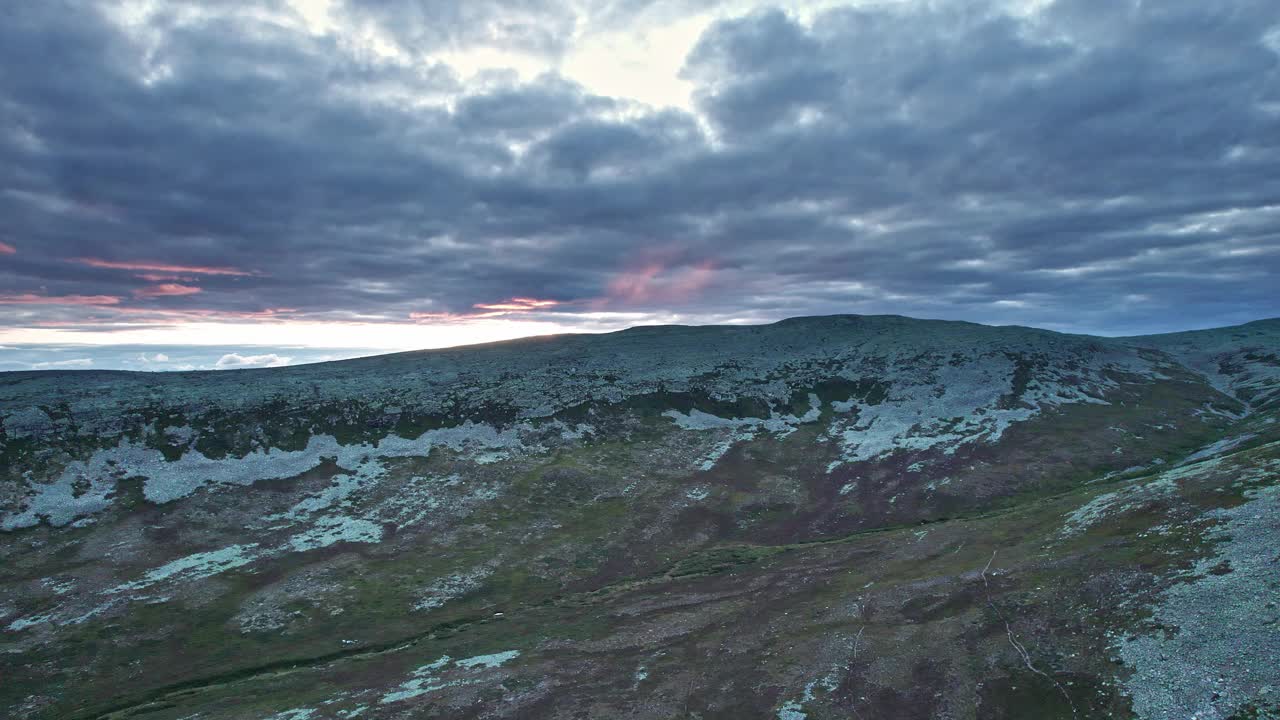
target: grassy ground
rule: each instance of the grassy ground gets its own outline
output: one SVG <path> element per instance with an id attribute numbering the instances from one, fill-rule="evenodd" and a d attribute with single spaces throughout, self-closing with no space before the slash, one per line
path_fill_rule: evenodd
<path id="1" fill-rule="evenodd" d="M 202 487 L 178 503 L 149 504 L 137 477 L 118 482 L 112 505 L 81 526 L 35 527 L 4 535 L 0 548 L 1 715 L 32 719 L 475 718 L 1055 718 L 1135 717 L 1151 668 L 1126 664 L 1123 643 L 1193 631 L 1170 624 L 1169 589 L 1235 573 L 1222 529 L 1280 478 L 1280 423 L 1266 411 L 1240 418 L 1244 408 L 1187 371 L 1168 365 L 1161 380 L 1113 372 L 1101 402 L 1046 404 L 1033 419 L 1010 425 L 997 442 L 910 443 L 862 462 L 841 462 L 840 432 L 864 409 L 894 402 L 900 386 L 847 374 L 796 386 L 774 404 L 686 389 L 645 390 L 615 402 L 573 403 L 544 421 L 561 423 L 517 451 L 480 458 L 474 448 L 436 447 L 426 456 L 380 460 L 376 481 L 339 493 L 355 470 L 327 457 L 303 474 L 230 489 Z M 262 447 L 295 452 L 321 429 L 350 444 L 438 429 L 449 412 L 388 415 L 384 407 L 274 401 L 224 417 L 224 431 L 200 434 L 206 456 L 230 457 Z M 113 590 L 155 569 L 234 544 L 250 546 L 256 560 L 203 576 L 183 574 L 133 593 Z M 299 552 L 277 551 L 315 525 L 315 517 L 353 517 L 376 525 L 381 542 L 350 539 Z M 1011 374 L 992 411 L 1023 408 L 1048 360 L 1021 351 L 1007 357 Z M 133 438 L 173 460 L 181 454 L 183 417 L 160 405 L 146 404 L 149 429 Z M 7 461 L 54 469 L 93 443 L 70 435 L 60 449 L 25 440 L 4 443 Z M 1269 717 L 1275 707 L 1251 685 L 1235 684 L 1214 717 Z M 788 417 L 784 431 L 744 425 L 680 431 L 667 413 L 710 413 L 726 421 Z M 511 422 L 511 407 L 487 398 L 471 408 L 476 422 Z M 304 521 L 279 519 L 328 493 L 337 498 Z M 1223 452 L 1180 466 L 1190 454 L 1223 441 Z M 70 409 L 51 406 L 50 419 L 71 422 Z M 1254 634 L 1275 633 L 1262 617 Z M 763 385 L 793 372 L 783 365 Z M 592 426 L 567 441 L 559 433 Z"/>

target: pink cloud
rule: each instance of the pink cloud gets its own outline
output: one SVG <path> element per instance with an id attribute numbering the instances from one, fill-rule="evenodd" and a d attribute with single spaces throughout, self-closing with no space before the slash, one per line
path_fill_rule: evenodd
<path id="1" fill-rule="evenodd" d="M 711 261 L 706 261 L 698 265 L 687 269 L 676 278 L 669 289 L 676 299 L 686 299 L 700 292 L 712 282 L 715 272 L 715 267 Z"/>
<path id="2" fill-rule="evenodd" d="M 202 292 L 202 288 L 174 283 L 163 283 L 135 290 L 134 294 L 139 297 L 150 297 L 181 296 L 197 294 Z"/>
<path id="3" fill-rule="evenodd" d="M 687 300 L 703 290 L 714 278 L 715 268 L 712 262 L 705 261 L 695 266 L 673 269 L 660 262 L 653 262 L 632 270 L 625 271 L 614 277 L 608 284 L 606 302 L 640 303 L 654 301 L 670 302 Z"/>
<path id="4" fill-rule="evenodd" d="M 650 298 L 654 281 L 663 271 L 663 265 L 654 263 L 638 269 L 623 272 L 610 281 L 608 288 L 608 294 L 612 298 L 633 302 L 643 301 Z"/>
<path id="5" fill-rule="evenodd" d="M 115 296 L 97 295 L 79 295 L 45 296 L 27 293 L 16 295 L 0 295 L 0 304 L 62 305 L 103 306 L 119 305 L 121 298 Z"/>
<path id="6" fill-rule="evenodd" d="M 15 247 L 7 243 L 0 241 L 0 255 L 11 255 L 16 253 L 17 251 Z"/>
<path id="7" fill-rule="evenodd" d="M 98 268 L 152 272 L 170 274 L 214 275 L 225 276 L 251 276 L 258 273 L 230 267 L 212 266 L 190 266 L 148 261 L 112 261 L 93 258 L 76 258 L 71 261 Z"/>

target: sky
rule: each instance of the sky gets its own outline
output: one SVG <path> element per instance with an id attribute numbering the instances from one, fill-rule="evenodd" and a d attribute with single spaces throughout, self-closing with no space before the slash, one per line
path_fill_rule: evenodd
<path id="1" fill-rule="evenodd" d="M 848 3 L 669 0 L 46 0 L 6 5 L 0 25 L 0 370 L 83 368 L 162 370 L 270 366 L 559 332 L 601 332 L 642 324 L 761 323 L 799 315 L 886 313 L 1117 335 L 1220 326 L 1280 315 L 1280 7 L 1274 0 L 898 0 Z"/>

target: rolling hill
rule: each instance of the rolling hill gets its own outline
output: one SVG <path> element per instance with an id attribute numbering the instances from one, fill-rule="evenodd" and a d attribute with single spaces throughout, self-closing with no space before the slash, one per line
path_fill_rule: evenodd
<path id="1" fill-rule="evenodd" d="M 1143 718 L 1280 718 L 1280 320 L 1169 335 L 1109 338 L 888 316 L 828 316 L 754 326 L 637 328 L 607 335 L 569 335 L 275 369 L 180 373 L 0 372 L 0 713 L 6 717 L 307 720 L 359 718 Z"/>

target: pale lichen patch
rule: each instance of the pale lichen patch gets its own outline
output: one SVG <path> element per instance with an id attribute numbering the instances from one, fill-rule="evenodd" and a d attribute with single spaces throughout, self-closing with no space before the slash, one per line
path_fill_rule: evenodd
<path id="1" fill-rule="evenodd" d="M 1223 720 L 1270 688 L 1280 687 L 1280 636 L 1277 600 L 1280 596 L 1280 581 L 1275 568 L 1276 543 L 1280 536 L 1280 486 L 1247 491 L 1248 502 L 1236 507 L 1211 511 L 1208 516 L 1222 523 L 1208 533 L 1208 539 L 1217 542 L 1215 554 L 1196 563 L 1192 581 L 1169 587 L 1153 610 L 1151 631 L 1116 639 L 1120 657 L 1134 672 L 1123 682 L 1139 718 L 1198 718 L 1202 720 Z"/>
<path id="2" fill-rule="evenodd" d="M 309 720 L 314 717 L 317 710 L 313 708 L 296 708 L 279 712 L 263 719 L 266 720 Z"/>
<path id="3" fill-rule="evenodd" d="M 448 602 L 473 591 L 480 587 L 481 583 L 492 574 L 493 570 L 491 566 L 482 566 L 470 572 L 449 575 L 437 579 L 421 591 L 418 601 L 413 605 L 413 609 L 419 611 L 428 611 L 442 606 Z"/>
<path id="4" fill-rule="evenodd" d="M 482 680 L 474 676 L 474 671 L 479 670 L 495 669 L 520 655 L 520 651 L 512 650 L 496 653 L 476 656 L 454 661 L 447 654 L 432 663 L 420 667 L 413 671 L 411 678 L 400 685 L 398 689 L 386 694 L 379 700 L 379 704 L 389 704 L 414 698 L 432 692 L 450 687 L 476 684 Z M 454 669 L 453 677 L 447 680 L 437 676 L 449 669 L 451 661 Z"/>
<path id="5" fill-rule="evenodd" d="M 1255 433 L 1247 433 L 1239 436 L 1224 438 L 1186 457 L 1183 462 L 1188 463 L 1194 462 L 1228 452 L 1257 437 Z"/>
<path id="6" fill-rule="evenodd" d="M 177 559 L 147 572 L 141 579 L 124 583 L 106 591 L 107 595 L 143 589 L 164 581 L 172 579 L 194 580 L 210 576 L 249 564 L 262 555 L 255 542 L 245 545 L 234 545 L 217 550 L 197 553 Z"/>
<path id="7" fill-rule="evenodd" d="M 188 497 L 204 486 L 233 485 L 246 486 L 265 481 L 297 477 L 317 467 L 328 457 L 351 473 L 336 476 L 333 486 L 304 499 L 285 513 L 267 518 L 271 520 L 299 520 L 309 514 L 345 504 L 358 490 L 379 478 L 383 459 L 428 456 L 434 447 L 447 447 L 481 464 L 501 461 L 520 451 L 542 452 L 542 446 L 526 446 L 521 438 L 535 429 L 526 423 L 501 430 L 489 425 L 468 421 L 458 426 L 430 430 L 413 439 L 390 435 L 373 444 L 343 445 L 330 435 L 313 435 L 302 450 L 259 449 L 240 457 L 211 458 L 194 449 L 171 461 L 159 451 L 123 440 L 118 446 L 96 451 L 86 460 L 71 461 L 53 483 L 33 483 L 24 510 L 0 518 L 0 530 L 9 531 L 37 525 L 42 519 L 56 527 L 66 526 L 78 517 L 102 511 L 110 505 L 119 480 L 128 477 L 144 477 L 143 495 L 151 503 L 162 504 Z M 565 426 L 563 432 L 585 434 L 587 430 Z"/>
<path id="8" fill-rule="evenodd" d="M 455 664 L 460 667 L 467 668 L 496 668 L 517 657 L 521 654 L 519 650 L 511 650 L 497 653 L 475 656 L 459 660 Z"/>
<path id="9" fill-rule="evenodd" d="M 1171 496 L 1178 489 L 1174 479 L 1166 476 L 1162 476 L 1153 481 L 1134 485 L 1115 491 L 1100 495 L 1071 512 L 1066 517 L 1061 534 L 1066 535 L 1078 534 L 1114 515 L 1125 512 L 1158 499 Z"/>
<path id="10" fill-rule="evenodd" d="M 664 411 L 663 416 L 670 418 L 681 430 L 706 431 L 729 431 L 726 437 L 715 445 L 697 465 L 701 471 L 710 471 L 735 445 L 752 440 L 761 432 L 769 433 L 779 439 L 785 438 L 796 430 L 799 425 L 816 421 L 820 416 L 820 402 L 815 395 L 810 394 L 811 407 L 801 418 L 791 414 L 781 415 L 773 412 L 768 418 L 745 417 L 723 418 L 694 408 L 687 413 L 671 410 Z"/>
<path id="11" fill-rule="evenodd" d="M 781 705 L 777 714 L 778 720 L 805 720 L 808 716 L 804 709 L 806 704 L 813 702 L 816 698 L 815 689 L 820 688 L 828 693 L 833 692 L 838 687 L 835 672 L 821 678 L 807 683 L 800 698 L 787 700 Z"/>
<path id="12" fill-rule="evenodd" d="M 57 616 L 53 612 L 15 619 L 7 627 L 8 630 L 17 632 L 22 631 L 41 624 L 49 622 Z"/>
<path id="13" fill-rule="evenodd" d="M 295 552 L 303 552 L 328 547 L 340 542 L 377 543 L 382 539 L 383 530 L 381 526 L 366 519 L 343 516 L 321 517 L 314 527 L 290 538 L 286 546 L 288 550 Z"/>

